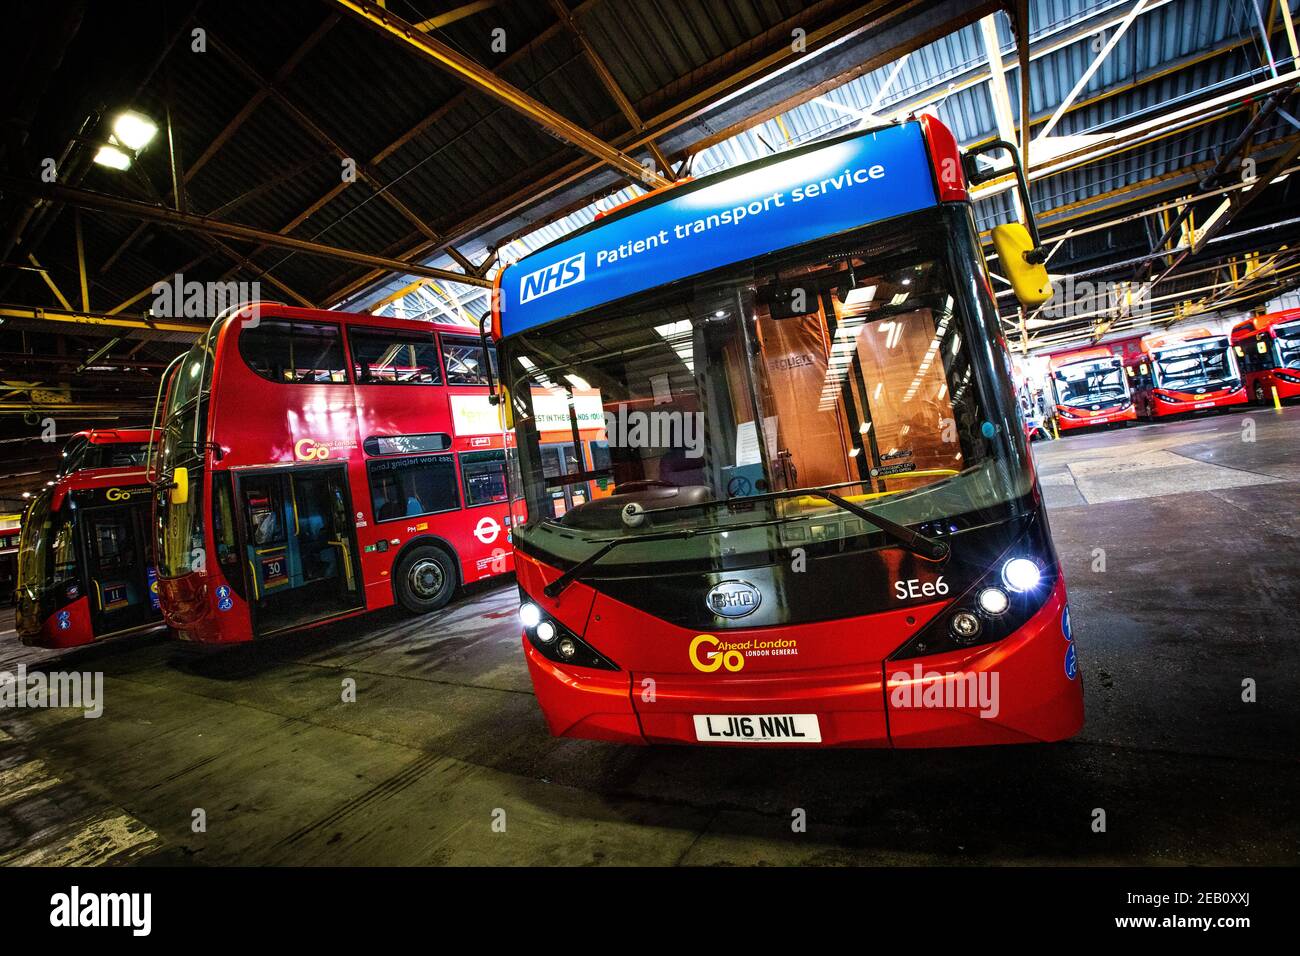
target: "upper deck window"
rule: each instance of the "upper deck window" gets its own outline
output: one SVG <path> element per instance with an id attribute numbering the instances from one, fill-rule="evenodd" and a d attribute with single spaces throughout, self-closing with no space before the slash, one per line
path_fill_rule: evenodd
<path id="1" fill-rule="evenodd" d="M 274 382 L 313 383 L 343 383 L 347 381 L 341 334 L 338 325 L 296 320 L 262 318 L 255 326 L 247 326 L 240 330 L 239 343 L 240 352 L 249 368 L 262 377 Z"/>
<path id="2" fill-rule="evenodd" d="M 442 381 L 437 349 L 432 331 L 426 333 L 385 329 L 353 328 L 348 329 L 356 384 L 417 384 L 440 385 Z"/>
<path id="3" fill-rule="evenodd" d="M 483 368 L 483 346 L 479 339 L 469 336 L 444 335 L 442 337 L 442 349 L 447 371 L 447 381 L 449 385 L 488 385 L 488 379 Z M 494 349 L 489 348 L 489 355 L 495 377 L 497 363 Z"/>

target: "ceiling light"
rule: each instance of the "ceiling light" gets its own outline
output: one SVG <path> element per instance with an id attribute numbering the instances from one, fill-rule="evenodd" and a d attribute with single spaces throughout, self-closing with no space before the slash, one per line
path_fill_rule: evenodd
<path id="1" fill-rule="evenodd" d="M 94 162 L 99 165 L 118 170 L 125 170 L 129 168 L 131 160 L 127 154 L 117 147 L 109 145 L 105 145 L 100 147 L 94 157 Z"/>
<path id="2" fill-rule="evenodd" d="M 150 143 L 158 131 L 158 125 L 148 117 L 138 112 L 128 110 L 120 114 L 115 118 L 112 129 L 114 140 L 132 151 L 137 153 Z"/>

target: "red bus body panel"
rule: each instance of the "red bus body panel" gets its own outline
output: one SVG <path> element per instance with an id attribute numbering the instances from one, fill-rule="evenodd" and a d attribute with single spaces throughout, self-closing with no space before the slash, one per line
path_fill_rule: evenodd
<path id="1" fill-rule="evenodd" d="M 96 633 L 89 592 L 85 593 L 58 609 L 40 622 L 38 630 L 25 632 L 20 629 L 19 636 L 25 645 L 56 649 L 89 645 L 102 635 Z M 148 487 L 144 469 L 136 467 L 94 467 L 72 472 L 57 479 L 51 492 L 50 509 L 57 512 L 69 496 L 79 492 L 122 488 L 139 495 Z M 154 434 L 147 428 L 123 428 L 119 429 L 97 429 L 78 432 L 70 440 L 84 437 L 91 445 L 136 444 L 150 442 Z M 111 632 L 115 635 L 150 630 L 160 626 L 155 620 L 147 624 Z M 77 560 L 78 575 L 85 574 L 79 550 Z M 153 564 L 152 550 L 148 548 L 149 562 Z"/>
<path id="2" fill-rule="evenodd" d="M 447 433 L 454 439 L 450 453 L 504 448 L 501 433 L 456 432 L 452 403 L 466 396 L 486 404 L 488 391 L 484 386 L 355 384 L 350 342 L 343 336 L 348 381 L 336 383 L 280 383 L 263 378 L 246 365 L 238 349 L 239 317 L 224 323 L 216 344 L 207 435 L 218 451 L 208 456 L 204 475 L 217 471 L 265 470 L 298 464 L 345 464 L 349 488 L 364 608 L 289 628 L 293 632 L 395 604 L 392 573 L 397 558 L 412 541 L 438 543 L 454 553 L 461 585 L 513 571 L 507 501 L 464 507 L 465 491 L 457 466 L 457 490 L 462 507 L 452 511 L 378 522 L 372 504 L 363 442 L 367 436 Z M 238 643 L 255 638 L 248 591 L 243 598 L 231 587 L 223 610 L 217 588 L 229 584 L 222 569 L 210 568 L 159 581 L 165 617 L 181 639 L 206 643 Z M 260 303 L 259 318 L 297 319 L 355 328 L 378 328 L 478 337 L 472 328 Z M 216 554 L 211 523 L 212 481 L 204 481 L 205 538 L 210 553 Z"/>
<path id="3" fill-rule="evenodd" d="M 556 600 L 544 596 L 543 587 L 560 576 L 558 571 L 522 553 L 516 558 L 520 585 L 541 608 L 623 668 L 619 672 L 560 665 L 542 656 L 524 635 L 523 648 L 539 703 L 553 735 L 636 743 L 697 744 L 693 715 L 810 713 L 818 715 L 822 747 L 884 748 L 962 746 L 1063 740 L 1077 733 L 1084 721 L 1081 679 L 1066 674 L 1065 661 L 1071 646 L 1060 625 L 1067 598 L 1063 579 L 1027 624 L 1007 639 L 960 653 L 888 662 L 888 656 L 948 605 L 942 602 L 850 618 L 778 628 L 726 630 L 727 641 L 793 643 L 796 655 L 747 655 L 740 671 L 699 672 L 690 665 L 691 644 L 699 633 L 670 624 L 574 582 Z M 978 707 L 910 707 L 899 703 L 898 688 L 919 681 L 925 684 L 930 673 L 984 676 L 996 683 L 996 711 L 982 716 Z M 801 746 L 787 743 L 737 743 L 741 746 Z"/>
<path id="4" fill-rule="evenodd" d="M 1128 421 L 1137 421 L 1137 413 L 1127 376 L 1123 371 L 1123 359 L 1107 347 L 1090 347 L 1052 355 L 1049 358 L 1049 374 L 1072 364 L 1091 361 L 1119 359 L 1126 389 L 1130 391 L 1128 404 L 1120 408 L 1100 409 L 1095 411 L 1085 406 L 1055 404 L 1058 431 L 1065 432 Z M 1055 392 L 1054 378 L 1050 383 Z"/>
<path id="5" fill-rule="evenodd" d="M 1062 432 L 1127 421 L 1137 421 L 1136 407 L 1132 404 L 1119 409 L 1100 410 L 1095 413 L 1089 409 L 1076 406 L 1064 406 L 1057 404 L 1057 427 Z"/>
<path id="6" fill-rule="evenodd" d="M 1133 389 L 1136 413 L 1142 420 L 1155 421 L 1189 413 L 1243 404 L 1249 400 L 1245 381 L 1240 386 L 1208 390 L 1203 392 L 1188 392 L 1156 386 L 1149 386 Z M 1144 363 L 1152 366 L 1152 354 L 1164 348 L 1180 344 L 1192 343 L 1200 339 L 1215 337 L 1208 329 L 1195 329 L 1179 333 L 1164 333 L 1145 336 L 1141 341 L 1141 351 L 1126 357 L 1125 365 L 1135 369 Z"/>

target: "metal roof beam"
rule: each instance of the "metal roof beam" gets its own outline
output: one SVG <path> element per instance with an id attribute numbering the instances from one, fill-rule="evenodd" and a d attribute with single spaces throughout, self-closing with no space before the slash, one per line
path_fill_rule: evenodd
<path id="1" fill-rule="evenodd" d="M 625 117 L 634 132 L 643 133 L 647 129 L 644 122 L 591 42 L 586 32 L 563 0 L 549 0 L 550 5 L 559 20 L 574 37 L 602 85 Z M 672 165 L 652 137 L 645 145 L 665 177 L 675 181 L 676 177 Z"/>
<path id="2" fill-rule="evenodd" d="M 207 330 L 209 323 L 203 322 L 129 315 L 36 307 L 20 305 L 0 304 L 0 318 L 92 326 L 133 329 L 160 332 L 171 332 L 199 334 Z"/>
<path id="3" fill-rule="evenodd" d="M 560 138 L 594 156 L 602 162 L 653 187 L 668 186 L 671 181 L 646 169 L 632 157 L 583 129 L 482 66 L 440 41 L 421 32 L 408 22 L 367 0 L 333 0 L 351 15 L 403 45 L 410 48 L 479 91 L 501 102 Z"/>
<path id="4" fill-rule="evenodd" d="M 0 173 L 0 186 L 21 193 L 118 216 L 156 221 L 179 229 L 276 246 L 303 253 L 352 262 L 383 270 L 490 288 L 491 282 L 478 277 L 300 239 L 242 225 L 218 220 L 78 188 L 36 182 Z"/>
<path id="5" fill-rule="evenodd" d="M 1056 109 L 1035 138 L 1035 141 L 1045 140 L 1065 113 L 1096 72 L 1109 56 L 1112 51 L 1147 4 L 1147 0 L 1140 0 L 1121 22 L 1104 46 Z"/>

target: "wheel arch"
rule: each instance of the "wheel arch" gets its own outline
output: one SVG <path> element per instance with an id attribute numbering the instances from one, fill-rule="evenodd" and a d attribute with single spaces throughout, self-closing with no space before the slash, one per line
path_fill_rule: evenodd
<path id="1" fill-rule="evenodd" d="M 398 596 L 396 591 L 398 578 L 397 569 L 412 550 L 422 546 L 431 546 L 436 547 L 445 552 L 451 561 L 456 575 L 456 588 L 464 587 L 464 576 L 460 558 L 456 550 L 450 542 L 438 535 L 423 534 L 403 544 L 394 558 L 390 580 L 390 585 L 393 589 L 394 598 L 397 602 Z"/>

